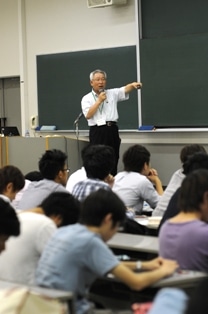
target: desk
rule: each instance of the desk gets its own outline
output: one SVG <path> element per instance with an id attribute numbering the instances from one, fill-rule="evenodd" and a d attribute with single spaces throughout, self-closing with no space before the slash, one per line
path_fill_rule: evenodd
<path id="1" fill-rule="evenodd" d="M 57 299 L 64 302 L 65 301 L 67 302 L 69 310 L 69 314 L 73 314 L 75 313 L 74 302 L 74 294 L 71 292 L 59 290 L 45 288 L 34 286 L 28 286 L 10 282 L 0 280 L 0 289 L 5 289 L 17 287 L 25 287 L 29 289 L 29 291 L 30 291 L 35 294 L 43 295 L 50 298 Z"/>
<path id="2" fill-rule="evenodd" d="M 163 217 L 152 216 L 154 217 L 142 216 L 137 216 L 133 219 L 140 224 L 145 226 L 150 229 L 156 229 L 156 231 L 158 227 L 162 218 Z"/>
<path id="3" fill-rule="evenodd" d="M 133 258 L 136 258 L 149 259 L 158 255 L 159 247 L 159 242 L 157 237 L 138 235 L 129 234 L 123 233 L 116 233 L 111 240 L 108 241 L 107 244 L 114 252 L 116 254 L 126 254 Z"/>
<path id="4" fill-rule="evenodd" d="M 90 293 L 92 300 L 96 301 L 102 304 L 106 307 L 121 309 L 129 309 L 132 303 L 139 302 L 147 302 L 152 301 L 156 294 L 161 288 L 168 287 L 175 287 L 183 289 L 189 296 L 197 284 L 204 278 L 208 276 L 208 274 L 202 272 L 194 271 L 185 271 L 181 273 L 176 273 L 169 277 L 161 280 L 156 283 L 150 287 L 145 289 L 141 291 L 136 291 L 129 288 L 124 284 L 114 278 L 110 277 L 99 278 L 93 285 Z"/>
<path id="5" fill-rule="evenodd" d="M 190 271 L 186 270 L 188 271 L 180 271 L 175 273 L 171 276 L 161 280 L 156 283 L 151 287 L 155 288 L 172 287 L 177 287 L 183 289 L 184 289 L 196 286 L 202 279 L 208 276 L 208 274 L 203 272 L 197 271 Z"/>

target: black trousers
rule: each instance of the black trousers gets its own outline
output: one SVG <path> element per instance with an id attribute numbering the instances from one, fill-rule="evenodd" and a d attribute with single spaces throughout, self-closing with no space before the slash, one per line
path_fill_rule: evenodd
<path id="1" fill-rule="evenodd" d="M 112 125 L 92 126 L 90 127 L 89 136 L 90 143 L 93 145 L 101 144 L 110 146 L 114 149 L 115 155 L 115 165 L 113 170 L 112 171 L 112 175 L 116 175 L 117 171 L 117 166 L 119 158 L 119 152 L 121 140 L 119 136 L 118 127 L 116 123 L 110 124 Z"/>

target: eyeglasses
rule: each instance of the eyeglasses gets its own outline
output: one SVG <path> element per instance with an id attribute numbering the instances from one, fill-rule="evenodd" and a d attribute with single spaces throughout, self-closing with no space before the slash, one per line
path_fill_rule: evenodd
<path id="1" fill-rule="evenodd" d="M 102 81 L 102 82 L 107 80 L 104 78 L 96 78 L 92 80 L 97 82 L 101 81 Z"/>
<path id="2" fill-rule="evenodd" d="M 68 169 L 69 168 L 65 169 L 62 169 L 62 171 L 66 171 L 68 174 L 70 170 L 70 168 Z"/>

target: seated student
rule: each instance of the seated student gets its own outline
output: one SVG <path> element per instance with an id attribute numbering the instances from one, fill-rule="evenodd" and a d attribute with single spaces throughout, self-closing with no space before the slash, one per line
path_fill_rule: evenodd
<path id="1" fill-rule="evenodd" d="M 114 177 L 110 174 L 114 166 L 115 162 L 114 152 L 112 147 L 105 145 L 90 145 L 85 151 L 83 158 L 83 165 L 85 169 L 87 175 L 87 179 L 79 182 L 75 185 L 72 191 L 72 195 L 74 195 L 79 201 L 83 201 L 89 194 L 101 188 L 108 190 L 111 190 L 111 187 L 114 182 Z"/>
<path id="2" fill-rule="evenodd" d="M 71 194 L 63 192 L 55 192 L 51 194 L 43 201 L 39 207 L 31 210 L 19 212 L 18 217 L 21 224 L 21 235 L 15 239 L 9 239 L 7 250 L 2 255 L 0 259 L 0 279 L 2 280 L 11 281 L 23 284 L 34 284 L 34 276 L 38 261 L 45 245 L 57 228 L 63 226 L 75 223 L 78 221 L 79 215 L 79 203 Z"/>
<path id="3" fill-rule="evenodd" d="M 86 179 L 87 177 L 86 171 L 83 165 L 82 167 L 70 175 L 67 181 L 66 188 L 71 194 L 73 190 L 73 189 L 76 184 L 77 183 Z M 82 163 L 84 160 L 84 155 L 86 150 L 88 149 L 89 145 L 87 145 L 82 149 L 81 153 Z"/>
<path id="4" fill-rule="evenodd" d="M 5 201 L 12 202 L 15 198 L 17 193 L 24 187 L 25 181 L 24 177 L 22 173 L 17 167 L 10 165 L 6 166 L 5 166 L 0 169 L 0 198 L 4 199 Z"/>
<path id="5" fill-rule="evenodd" d="M 208 169 L 208 153 L 198 152 L 188 157 L 187 161 L 183 164 L 183 171 L 184 175 L 187 175 L 193 171 L 201 168 Z M 165 212 L 160 222 L 157 232 L 158 235 L 159 233 L 161 228 L 165 221 L 177 215 L 180 211 L 180 209 L 178 205 L 178 201 L 180 193 L 180 186 L 176 191 L 171 198 L 166 211 Z"/>
<path id="6" fill-rule="evenodd" d="M 2 253 L 6 248 L 6 241 L 12 236 L 18 236 L 20 233 L 20 223 L 17 217 L 17 215 L 15 211 L 8 201 L 7 199 L 6 201 L 1 198 L 0 199 L 0 253 Z"/>
<path id="7" fill-rule="evenodd" d="M 86 169 L 86 173 L 88 178 L 84 180 L 77 183 L 72 190 L 72 194 L 82 202 L 88 195 L 94 191 L 98 190 L 99 188 L 103 188 L 109 190 L 111 189 L 114 182 L 114 177 L 110 174 L 114 164 L 114 153 L 112 147 L 104 145 L 91 145 L 86 147 L 82 156 L 83 160 L 84 169 Z M 132 219 L 132 211 L 127 209 L 126 212 L 127 218 L 124 225 L 123 232 L 127 233 L 136 234 L 147 234 L 147 228 Z"/>
<path id="8" fill-rule="evenodd" d="M 113 187 L 113 191 L 122 199 L 126 206 L 134 209 L 135 213 L 142 213 L 143 203 L 145 201 L 149 204 L 151 208 L 155 208 L 163 192 L 162 184 L 157 174 L 156 170 L 150 168 L 150 153 L 144 146 L 140 145 L 133 145 L 126 150 L 123 156 L 124 170 L 115 176 L 115 181 Z M 156 187 L 154 189 L 153 183 Z"/>
<path id="9" fill-rule="evenodd" d="M 175 192 L 181 185 L 182 181 L 183 180 L 185 176 L 183 172 L 183 167 L 179 169 L 172 175 L 171 179 L 166 188 L 157 205 L 152 214 L 152 216 L 163 216 L 165 211 L 166 211 L 168 204 L 172 196 Z M 192 155 L 197 152 L 201 152 L 206 153 L 206 152 L 205 148 L 201 145 L 197 144 L 190 144 L 183 147 L 180 153 L 180 158 L 182 165 L 187 161 L 188 157 Z"/>
<path id="10" fill-rule="evenodd" d="M 32 171 L 28 173 L 24 176 L 25 178 L 25 183 L 23 188 L 16 194 L 15 198 L 12 202 L 12 206 L 16 209 L 18 209 L 18 205 L 21 199 L 23 194 L 28 187 L 32 180 L 33 181 L 39 181 L 43 179 L 43 178 L 40 172 L 38 171 Z"/>
<path id="11" fill-rule="evenodd" d="M 59 150 L 54 149 L 52 150 L 47 150 L 42 156 L 39 162 L 39 168 L 40 172 L 43 177 L 43 179 L 37 182 L 31 182 L 26 190 L 23 194 L 21 199 L 18 205 L 17 209 L 24 210 L 33 208 L 39 205 L 50 193 L 55 192 L 64 192 L 69 193 L 65 188 L 68 176 L 68 171 L 66 162 L 67 156 L 65 153 Z"/>
<path id="12" fill-rule="evenodd" d="M 143 262 L 120 262 L 105 243 L 114 235 L 125 219 L 126 215 L 126 207 L 116 194 L 109 190 L 101 189 L 90 194 L 84 201 L 81 206 L 80 222 L 74 225 L 61 228 L 55 233 L 45 248 L 38 264 L 36 275 L 36 284 L 46 287 L 64 290 L 73 291 L 77 297 L 76 308 L 77 313 L 82 314 L 88 311 L 90 306 L 87 299 L 88 290 L 93 282 L 100 276 L 104 276 L 110 273 L 133 289 L 140 290 L 152 284 L 158 280 L 173 273 L 178 266 L 176 262 L 157 258 L 151 261 Z M 137 268 L 145 270 L 150 271 L 137 274 L 132 271 Z"/>
<path id="13" fill-rule="evenodd" d="M 178 262 L 181 269 L 185 269 L 203 271 L 208 272 L 208 244 L 207 240 L 208 236 L 208 173 L 208 169 L 199 169 L 192 172 L 186 176 L 182 183 L 179 196 L 179 204 L 180 212 L 176 216 L 165 222 L 160 231 L 159 236 L 159 251 L 161 256 L 165 258 L 175 258 Z"/>

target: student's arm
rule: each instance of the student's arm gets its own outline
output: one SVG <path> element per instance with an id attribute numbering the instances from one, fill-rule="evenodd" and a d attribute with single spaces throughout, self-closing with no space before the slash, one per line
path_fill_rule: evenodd
<path id="1" fill-rule="evenodd" d="M 161 195 L 162 195 L 164 191 L 163 190 L 162 184 L 161 181 L 157 175 L 151 174 L 146 177 L 155 185 L 155 188 L 158 194 Z"/>
<path id="2" fill-rule="evenodd" d="M 131 92 L 132 90 L 137 89 L 141 89 L 142 85 L 142 83 L 138 82 L 133 82 L 131 83 L 126 85 L 125 88 L 125 93 L 127 94 Z"/>
<path id="3" fill-rule="evenodd" d="M 164 259 L 160 257 L 156 257 L 158 258 L 153 259 L 150 261 L 142 261 L 139 263 L 140 265 L 140 269 L 143 270 L 151 270 L 158 269 L 163 263 Z M 124 261 L 121 263 L 132 270 L 134 270 L 138 269 L 138 265 L 138 261 Z"/>
<path id="4" fill-rule="evenodd" d="M 111 273 L 118 279 L 124 283 L 132 289 L 137 290 L 141 290 L 153 284 L 159 280 L 172 274 L 178 267 L 178 266 L 177 262 L 169 260 L 163 260 L 162 264 L 158 269 L 146 272 L 139 273 L 135 273 L 121 263 L 113 269 L 112 269 Z"/>
<path id="5" fill-rule="evenodd" d="M 112 188 L 114 184 L 115 179 L 113 175 L 109 174 L 109 175 L 105 177 L 104 182 L 106 183 Z"/>

